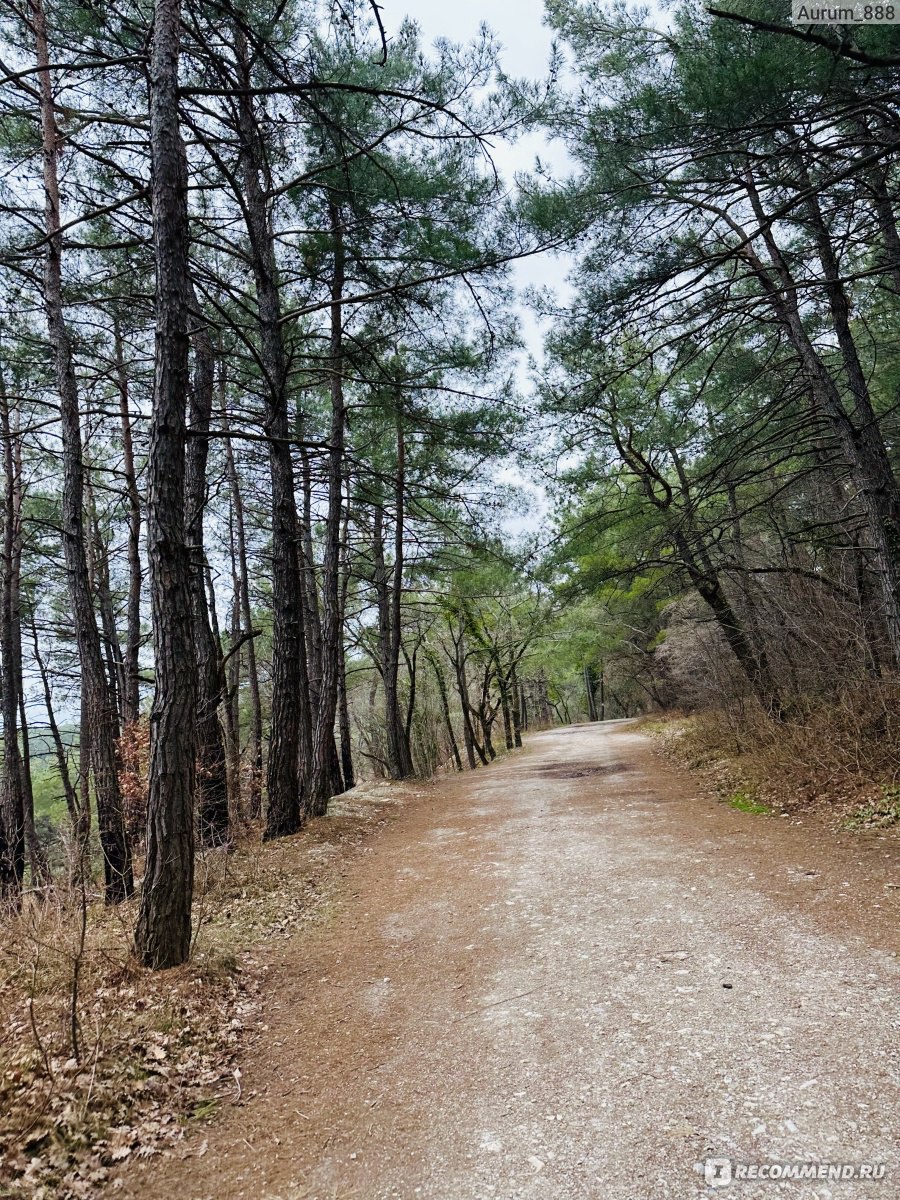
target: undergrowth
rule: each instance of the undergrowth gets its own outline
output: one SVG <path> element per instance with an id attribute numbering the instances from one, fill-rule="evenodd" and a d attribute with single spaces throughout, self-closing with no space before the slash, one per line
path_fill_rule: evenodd
<path id="1" fill-rule="evenodd" d="M 900 825 L 900 788 L 896 785 L 884 785 L 881 790 L 882 794 L 880 799 L 860 807 L 847 818 L 845 824 L 849 829 L 877 829 Z"/>
<path id="2" fill-rule="evenodd" d="M 793 813 L 816 809 L 847 829 L 883 829 L 900 823 L 900 686 L 882 681 L 872 685 L 848 688 L 828 702 L 794 712 L 778 723 L 750 704 L 690 715 L 676 714 L 643 724 L 665 754 L 678 765 L 699 775 L 707 787 L 720 799 L 741 810 L 753 813 Z"/>
<path id="3" fill-rule="evenodd" d="M 137 902 L 106 909 L 97 893 L 60 889 L 48 897 L 26 896 L 20 912 L 3 918 L 0 954 L 0 1196 L 28 1196 L 38 1200 L 93 1200 L 116 1164 L 130 1157 L 170 1152 L 190 1122 L 210 1118 L 222 1103 L 240 1096 L 242 1086 L 238 1052 L 254 1025 L 266 970 L 257 954 L 267 942 L 293 936 L 302 926 L 327 919 L 342 857 L 403 793 L 375 785 L 370 794 L 289 839 L 263 844 L 249 836 L 232 851 L 216 850 L 199 858 L 194 906 L 195 940 L 191 962 L 178 969 L 152 973 L 137 966 L 130 949 Z"/>
<path id="4" fill-rule="evenodd" d="M 737 791 L 731 797 L 728 802 L 731 807 L 739 811 L 757 815 L 771 815 L 772 810 L 766 805 L 756 800 L 745 792 L 741 791 Z"/>

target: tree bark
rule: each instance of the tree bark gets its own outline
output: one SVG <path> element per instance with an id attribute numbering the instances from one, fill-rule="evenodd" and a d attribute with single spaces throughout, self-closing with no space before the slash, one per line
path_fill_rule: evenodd
<path id="1" fill-rule="evenodd" d="M 194 371 L 190 405 L 190 434 L 187 444 L 185 474 L 185 533 L 190 561 L 190 582 L 197 693 L 196 735 L 196 793 L 195 806 L 199 839 L 205 847 L 227 845 L 231 838 L 226 751 L 219 711 L 225 688 L 221 664 L 221 651 L 211 627 L 211 617 L 206 595 L 206 562 L 204 540 L 204 518 L 209 440 L 208 436 L 213 405 L 215 363 L 212 344 L 197 303 L 193 287 L 189 281 L 188 296 L 192 310 Z"/>
<path id="2" fill-rule="evenodd" d="M 514 748 L 522 748 L 522 729 L 524 724 L 523 701 L 523 693 L 518 680 L 517 665 L 514 659 L 510 673 L 510 683 L 512 702 L 512 715 Z"/>
<path id="3" fill-rule="evenodd" d="M 594 723 L 597 719 L 597 712 L 595 698 L 595 689 L 596 683 L 592 666 L 585 662 L 583 669 L 586 696 L 587 702 L 588 720 Z"/>
<path id="4" fill-rule="evenodd" d="M 17 411 L 11 432 L 14 446 L 13 463 L 14 494 L 13 501 L 14 530 L 11 601 L 13 666 L 15 671 L 21 736 L 21 758 L 26 842 L 33 886 L 45 888 L 51 884 L 52 878 L 48 855 L 36 831 L 30 748 L 29 726 L 24 683 L 21 590 L 24 507 L 24 479 L 22 467 L 22 442 Z M 9 415 L 8 406 L 4 400 L 5 430 Z"/>
<path id="5" fill-rule="evenodd" d="M 0 676 L 0 703 L 3 725 L 3 777 L 2 782 L 3 860 L 0 864 L 0 896 L 16 902 L 23 888 L 26 860 L 26 803 L 24 769 L 20 751 L 18 728 L 19 701 L 18 686 L 19 675 L 15 663 L 14 624 L 18 618 L 16 596 L 18 589 L 15 577 L 18 570 L 16 486 L 13 445 L 5 380 L 0 375 L 0 431 L 4 472 L 2 570 L 0 574 L 0 658 L 2 665 Z"/>
<path id="6" fill-rule="evenodd" d="M 384 532 L 385 512 L 381 502 L 376 506 L 373 530 L 374 584 L 378 609 L 380 668 L 385 692 L 385 715 L 386 749 L 389 773 L 392 778 L 403 779 L 414 774 L 408 726 L 400 709 L 399 675 L 402 646 L 402 608 L 404 564 L 406 466 L 406 445 L 402 394 L 398 388 L 395 400 L 395 444 L 396 456 L 393 489 L 394 513 L 393 559 L 389 569 L 386 561 Z"/>
<path id="7" fill-rule="evenodd" d="M 232 582 L 232 597 L 229 626 L 230 655 L 227 666 L 226 687 L 223 710 L 225 723 L 229 786 L 229 794 L 235 807 L 235 812 L 244 815 L 241 779 L 241 739 L 239 701 L 241 670 L 241 591 L 235 540 L 233 504 L 229 504 L 229 545 Z"/>
<path id="8" fill-rule="evenodd" d="M 77 831 L 80 821 L 80 808 L 77 794 L 72 782 L 67 754 L 56 719 L 49 677 L 41 652 L 36 624 L 33 613 L 30 625 L 34 658 L 41 678 L 45 706 L 48 719 L 48 726 L 52 737 L 66 804 L 73 831 Z"/>
<path id="9" fill-rule="evenodd" d="M 402 390 L 398 387 L 395 402 L 395 421 L 396 455 L 394 485 L 394 549 L 390 588 L 390 644 L 391 680 L 393 688 L 393 702 L 392 711 L 395 722 L 394 740 L 396 745 L 397 777 L 402 779 L 413 775 L 413 766 L 410 741 L 410 729 L 415 683 L 412 672 L 410 672 L 410 699 L 408 720 L 400 725 L 399 693 L 399 661 L 403 642 L 402 613 L 404 562 L 406 476 L 406 444 Z"/>
<path id="10" fill-rule="evenodd" d="M 302 513 L 299 517 L 299 551 L 303 601 L 303 617 L 310 702 L 311 713 L 318 713 L 322 674 L 322 629 L 317 580 L 317 568 L 312 535 L 313 515 L 313 492 L 311 464 L 307 448 L 300 446 L 300 465 L 302 489 Z"/>
<path id="11" fill-rule="evenodd" d="M 142 571 L 140 555 L 140 538 L 142 517 L 140 495 L 137 483 L 129 404 L 129 387 L 120 327 L 117 318 L 114 323 L 114 333 L 123 455 L 123 468 L 128 506 L 128 542 L 127 546 L 128 578 L 122 707 L 123 724 L 134 722 L 140 715 L 139 661 L 141 638 L 140 603 L 141 599 Z"/>
<path id="12" fill-rule="evenodd" d="M 262 364 L 265 377 L 265 406 L 264 429 L 268 439 L 272 494 L 273 621 L 271 727 L 267 772 L 266 840 L 296 832 L 302 820 L 300 763 L 309 764 L 312 753 L 312 732 L 303 612 L 303 583 L 300 572 L 293 464 L 289 440 L 287 358 L 282 334 L 281 311 L 273 237 L 263 181 L 263 156 L 251 93 L 251 76 L 244 33 L 234 28 L 236 56 L 242 90 L 238 102 L 245 212 L 256 288 Z"/>
<path id="13" fill-rule="evenodd" d="M 41 0 L 30 0 L 37 58 L 41 111 L 46 240 L 44 283 L 44 300 L 59 397 L 63 454 L 62 525 L 64 555 L 81 670 L 85 721 L 90 742 L 100 841 L 104 860 L 106 903 L 116 903 L 130 896 L 133 890 L 131 851 L 125 829 L 118 777 L 117 722 L 106 679 L 87 566 L 83 509 L 84 469 L 78 392 L 68 328 L 64 317 L 62 283 L 62 241 L 58 177 L 59 133 L 56 126 L 45 17 Z"/>
<path id="14" fill-rule="evenodd" d="M 451 625 L 450 634 L 454 650 L 453 663 L 458 693 L 462 711 L 464 745 L 470 770 L 476 768 L 476 751 L 483 765 L 487 765 L 487 760 L 481 747 L 476 741 L 472 721 L 472 710 L 466 673 L 467 657 L 465 649 L 464 631 L 461 624 L 458 636 L 454 635 Z"/>
<path id="15" fill-rule="evenodd" d="M 448 691 L 445 676 L 438 655 L 433 653 L 427 653 L 426 657 L 432 668 L 437 684 L 439 697 L 449 748 L 457 771 L 463 771 L 463 766 L 452 721 L 449 703 Z"/>
<path id="16" fill-rule="evenodd" d="M 342 302 L 345 274 L 344 237 L 341 214 L 336 200 L 329 194 L 328 207 L 334 259 L 331 289 L 330 325 L 330 376 L 331 422 L 328 459 L 328 499 L 325 526 L 325 542 L 322 579 L 321 679 L 308 794 L 309 811 L 314 815 L 324 815 L 332 791 L 334 781 L 335 747 L 335 720 L 338 696 L 338 675 L 341 665 L 341 636 L 340 572 L 343 499 L 345 410 L 343 376 L 343 309 Z"/>
<path id="17" fill-rule="evenodd" d="M 260 817 L 263 767 L 262 741 L 263 735 L 261 698 L 255 645 L 253 637 L 248 637 L 246 644 L 247 679 L 250 701 L 250 724 L 247 751 L 249 766 L 248 793 L 248 810 L 252 818 Z M 240 611 L 244 632 L 248 634 L 252 631 L 252 621 L 243 501 L 230 437 L 225 437 L 226 469 L 231 489 L 238 578 Z M 239 736 L 238 722 L 234 722 Z"/>
<path id="18" fill-rule="evenodd" d="M 194 822 L 196 671 L 193 640 L 190 559 L 185 539 L 185 416 L 189 388 L 188 367 L 188 247 L 187 168 L 178 115 L 178 83 L 180 0 L 156 0 L 150 66 L 150 143 L 152 159 L 152 202 L 156 281 L 155 369 L 148 463 L 149 492 L 147 534 L 154 644 L 155 688 L 152 711 L 146 866 L 135 938 L 137 955 L 146 966 L 163 969 L 183 963 L 190 954 L 194 855 Z"/>
<path id="19" fill-rule="evenodd" d="M 124 679 L 124 667 L 115 619 L 109 573 L 109 565 L 107 548 L 101 534 L 96 508 L 91 477 L 91 467 L 88 459 L 85 464 L 85 493 L 86 513 L 88 521 L 87 542 L 88 567 L 99 611 L 101 638 L 112 706 L 117 714 L 116 731 L 117 739 L 121 731 L 120 719 Z"/>
<path id="20" fill-rule="evenodd" d="M 351 573 L 349 557 L 349 530 L 350 508 L 349 495 L 344 514 L 342 537 L 341 623 L 340 653 L 338 713 L 341 767 L 344 790 L 351 790 L 356 782 L 354 769 L 347 681 L 346 652 L 343 630 L 346 615 Z M 349 493 L 346 466 L 345 468 L 345 488 Z"/>
<path id="21" fill-rule="evenodd" d="M 500 693 L 502 719 L 504 734 L 504 744 L 507 751 L 513 749 L 513 738 L 511 713 L 508 690 L 508 681 L 499 664 L 498 659 L 497 674 L 497 682 Z"/>

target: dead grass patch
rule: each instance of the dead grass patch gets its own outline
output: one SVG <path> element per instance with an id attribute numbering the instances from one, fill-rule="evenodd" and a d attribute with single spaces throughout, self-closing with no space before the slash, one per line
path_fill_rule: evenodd
<path id="1" fill-rule="evenodd" d="M 724 801 L 738 794 L 754 806 L 784 813 L 816 812 L 838 826 L 884 828 L 900 820 L 900 806 L 896 803 L 900 790 L 900 684 L 884 681 L 847 688 L 828 702 L 794 714 L 782 722 L 774 722 L 752 706 L 737 714 L 723 709 L 644 724 L 668 759 L 700 776 L 708 789 Z"/>
<path id="2" fill-rule="evenodd" d="M 177 970 L 156 973 L 140 969 L 130 951 L 137 902 L 106 910 L 95 893 L 57 892 L 47 900 L 28 896 L 20 913 L 4 918 L 0 967 L 0 1194 L 41 1200 L 96 1197 L 114 1164 L 130 1157 L 172 1152 L 190 1121 L 208 1119 L 222 1102 L 242 1089 L 238 1053 L 257 1024 L 265 974 L 265 947 L 327 917 L 346 857 L 401 803 L 420 793 L 414 787 L 368 784 L 333 803 L 334 815 L 311 823 L 298 836 L 262 845 L 252 830 L 230 852 L 218 849 L 199 858 L 194 908 L 195 940 L 191 963 Z"/>

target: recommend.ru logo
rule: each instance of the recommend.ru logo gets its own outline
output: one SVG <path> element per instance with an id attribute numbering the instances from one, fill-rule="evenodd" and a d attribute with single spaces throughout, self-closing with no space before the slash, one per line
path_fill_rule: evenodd
<path id="1" fill-rule="evenodd" d="M 785 1180 L 828 1182 L 869 1182 L 880 1181 L 885 1178 L 886 1168 L 884 1163 L 842 1163 L 807 1161 L 741 1162 L 723 1157 L 712 1157 L 705 1160 L 702 1165 L 705 1182 L 712 1188 L 723 1188 L 735 1183 L 751 1181 L 769 1181 L 775 1183 Z"/>

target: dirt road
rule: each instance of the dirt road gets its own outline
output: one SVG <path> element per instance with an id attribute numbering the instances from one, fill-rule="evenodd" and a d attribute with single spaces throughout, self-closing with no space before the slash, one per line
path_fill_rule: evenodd
<path id="1" fill-rule="evenodd" d="M 891 839 L 826 834 L 819 828 L 741 813 L 694 795 L 691 782 L 669 774 L 631 725 L 563 728 L 533 737 L 526 751 L 487 769 L 442 782 L 370 840 L 327 923 L 279 949 L 264 1017 L 268 1030 L 243 1068 L 243 1101 L 188 1139 L 189 1157 L 132 1168 L 113 1194 L 152 1200 L 388 1200 L 685 1200 L 700 1196 L 894 1199 L 900 1195 L 897 923 L 900 871 Z M 886 1163 L 887 1179 L 876 1183 L 750 1182 L 710 1189 L 695 1166 L 711 1155 L 754 1164 L 772 1159 Z"/>

